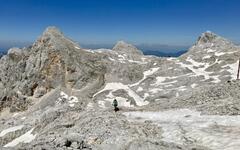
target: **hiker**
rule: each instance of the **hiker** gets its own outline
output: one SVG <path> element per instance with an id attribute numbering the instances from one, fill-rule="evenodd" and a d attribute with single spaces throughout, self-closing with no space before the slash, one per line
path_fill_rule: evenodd
<path id="1" fill-rule="evenodd" d="M 115 112 L 119 110 L 118 106 L 117 108 L 118 104 L 118 103 L 116 99 L 114 99 L 112 105 L 114 106 L 114 110 Z"/>

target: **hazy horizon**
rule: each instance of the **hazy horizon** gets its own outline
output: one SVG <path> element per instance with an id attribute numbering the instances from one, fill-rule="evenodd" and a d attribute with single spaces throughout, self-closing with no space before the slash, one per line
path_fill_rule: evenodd
<path id="1" fill-rule="evenodd" d="M 173 45 L 155 44 L 149 44 L 145 43 L 137 44 L 130 43 L 137 47 L 139 49 L 143 51 L 157 51 L 169 53 L 173 53 L 181 51 L 185 51 L 189 49 L 192 46 Z M 6 43 L 8 44 L 3 43 L 2 44 L 0 40 L 0 51 L 6 51 L 11 48 L 16 47 L 20 48 L 32 46 L 33 42 L 17 42 L 17 41 Z M 88 49 L 99 49 L 101 48 L 112 49 L 116 43 L 110 43 L 104 44 L 106 43 L 100 44 L 88 44 L 90 43 L 85 44 L 80 42 L 76 42 L 83 48 Z"/>
<path id="2" fill-rule="evenodd" d="M 80 45 L 87 48 L 105 46 L 102 48 L 109 48 L 109 45 L 114 45 L 117 41 L 122 40 L 137 46 L 141 49 L 153 48 L 153 50 L 176 50 L 192 46 L 201 34 L 209 30 L 236 43 L 240 43 L 240 29 L 239 31 L 240 22 L 238 18 L 240 1 L 236 0 L 227 1 L 225 0 L 196 0 L 192 1 L 186 0 L 131 0 L 133 1 L 125 0 L 105 0 L 101 1 L 97 0 L 80 1 L 70 0 L 37 0 L 39 1 L 31 0 L 20 1 L 18 0 L 9 0 L 1 3 L 0 8 L 0 17 L 1 21 L 0 30 L 0 48 L 21 47 L 28 45 L 36 40 L 48 26 L 56 26 L 68 37 L 80 43 Z"/>

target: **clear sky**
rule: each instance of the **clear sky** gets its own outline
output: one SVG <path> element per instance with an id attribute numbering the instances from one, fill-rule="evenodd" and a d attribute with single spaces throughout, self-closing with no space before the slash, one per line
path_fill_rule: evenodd
<path id="1" fill-rule="evenodd" d="M 43 31 L 48 26 L 56 26 L 62 30 L 67 36 L 83 44 L 112 44 L 119 40 L 124 40 L 134 44 L 154 44 L 179 45 L 192 45 L 200 34 L 208 30 L 212 31 L 233 41 L 240 44 L 240 0 L 0 0 L 0 47 L 9 43 L 13 43 L 20 44 L 28 42 L 33 42 Z"/>

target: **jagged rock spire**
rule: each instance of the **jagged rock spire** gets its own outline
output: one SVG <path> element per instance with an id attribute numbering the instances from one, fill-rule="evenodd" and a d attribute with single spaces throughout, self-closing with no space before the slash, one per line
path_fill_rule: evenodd
<path id="1" fill-rule="evenodd" d="M 216 44 L 218 45 L 221 44 L 219 45 L 224 44 L 222 45 L 227 44 L 233 44 L 232 42 L 214 33 L 210 31 L 207 31 L 203 33 L 202 32 L 201 37 L 200 35 L 195 45 L 211 44 Z"/>
<path id="2" fill-rule="evenodd" d="M 65 49 L 69 49 L 78 48 L 78 50 L 80 46 L 79 45 L 68 38 L 64 36 L 64 34 L 57 28 L 53 26 L 47 28 L 46 29 L 40 37 L 33 45 L 34 48 L 39 48 L 44 47 L 42 48 L 47 48 L 60 49 L 58 50 Z"/>
<path id="3" fill-rule="evenodd" d="M 214 41 L 217 37 L 220 37 L 218 35 L 210 31 L 206 31 L 208 32 L 201 33 L 203 34 L 198 38 L 197 43 L 198 44 L 206 43 L 210 43 Z"/>
<path id="4" fill-rule="evenodd" d="M 113 46 L 113 51 L 115 51 L 128 54 L 137 54 L 142 55 L 144 54 L 133 45 L 130 44 L 123 41 L 118 41 L 114 47 Z"/>

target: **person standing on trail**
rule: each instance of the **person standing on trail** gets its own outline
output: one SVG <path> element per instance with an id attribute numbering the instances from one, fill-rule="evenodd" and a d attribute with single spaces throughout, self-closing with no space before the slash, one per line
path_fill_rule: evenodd
<path id="1" fill-rule="evenodd" d="M 119 110 L 118 106 L 117 108 L 118 104 L 118 103 L 116 99 L 114 99 L 112 105 L 114 106 L 114 110 L 115 112 Z"/>

